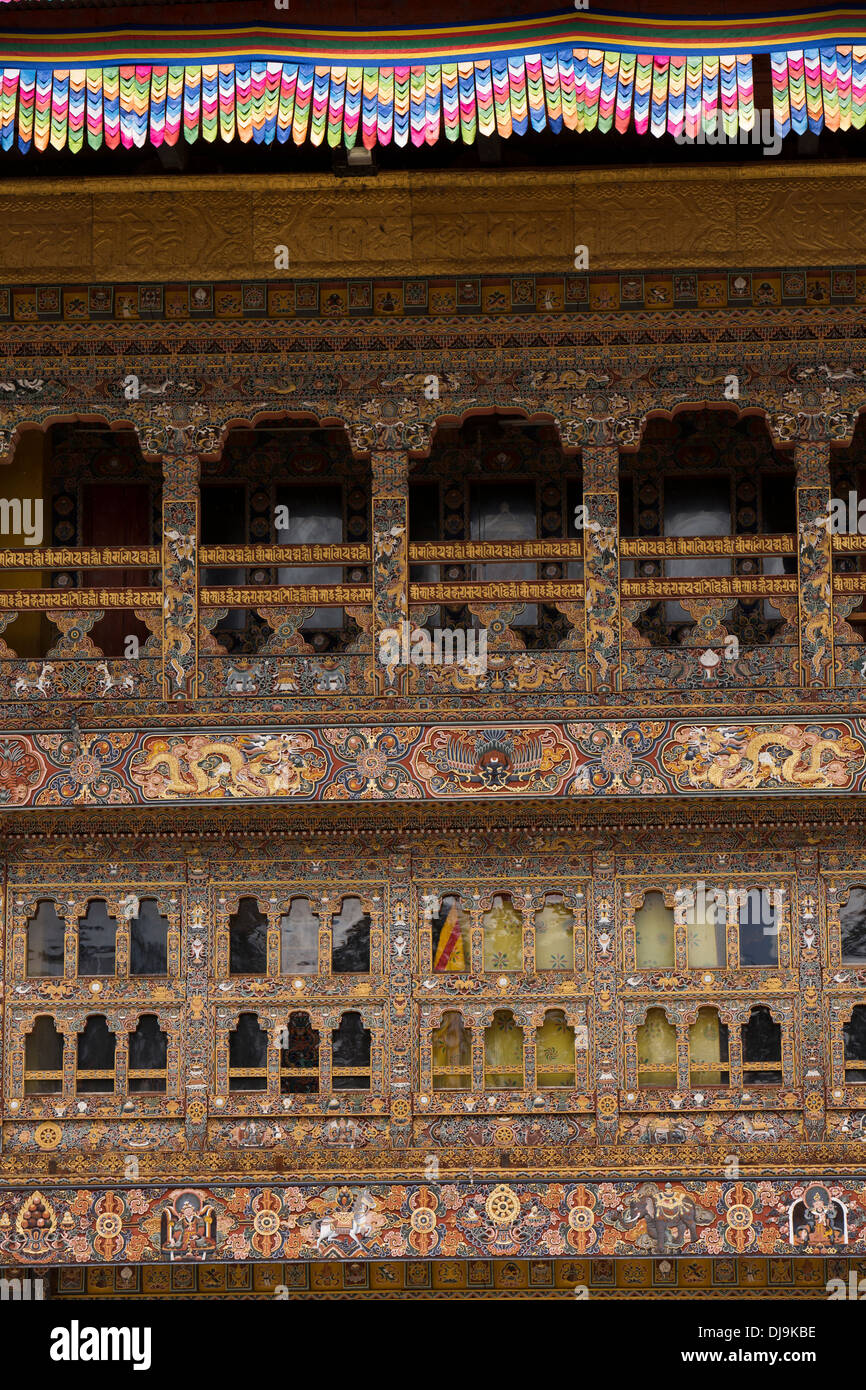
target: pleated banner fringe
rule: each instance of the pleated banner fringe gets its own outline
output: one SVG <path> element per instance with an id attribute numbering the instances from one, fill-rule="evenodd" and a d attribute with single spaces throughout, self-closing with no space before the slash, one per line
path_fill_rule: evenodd
<path id="1" fill-rule="evenodd" d="M 353 65 L 275 60 L 203 62 L 198 65 L 10 66 L 0 67 L 0 148 L 43 151 L 176 145 L 180 140 L 328 145 L 332 146 L 431 145 L 442 139 L 472 143 L 479 135 L 508 137 L 533 131 L 626 132 L 697 139 L 712 129 L 732 138 L 756 125 L 751 54 L 669 55 L 562 46 L 552 51 L 432 63 Z M 861 129 L 866 121 L 866 43 L 770 52 L 775 132 L 782 136 L 809 131 Z"/>

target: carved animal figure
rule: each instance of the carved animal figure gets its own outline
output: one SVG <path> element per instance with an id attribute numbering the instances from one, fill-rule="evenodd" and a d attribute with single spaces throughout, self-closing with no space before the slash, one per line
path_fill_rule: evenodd
<path id="1" fill-rule="evenodd" d="M 52 674 L 54 669 L 53 665 L 44 663 L 38 675 L 34 680 L 30 680 L 23 676 L 16 679 L 13 686 L 16 696 L 20 697 L 32 691 L 37 691 L 41 695 L 47 695 L 51 682 Z"/>
<path id="2" fill-rule="evenodd" d="M 637 1247 L 652 1250 L 654 1254 L 660 1255 L 680 1250 L 687 1244 L 695 1244 L 698 1238 L 698 1223 L 711 1221 L 712 1213 L 698 1206 L 692 1197 L 684 1191 L 678 1191 L 668 1182 L 661 1188 L 656 1183 L 644 1184 L 632 1199 L 626 1202 L 623 1212 L 615 1224 L 621 1229 L 626 1230 L 644 1222 L 646 1234 L 635 1241 Z"/>
<path id="3" fill-rule="evenodd" d="M 132 693 L 134 686 L 132 674 L 126 674 L 121 677 L 115 677 L 111 675 L 107 662 L 97 664 L 97 671 L 101 673 L 102 688 L 101 693 L 105 696 L 112 689 L 117 688 Z"/>
<path id="4" fill-rule="evenodd" d="M 328 669 L 319 663 L 313 662 L 310 667 L 316 677 L 314 688 L 317 693 L 344 693 L 347 687 L 346 674 L 340 669 Z"/>
<path id="5" fill-rule="evenodd" d="M 226 682 L 226 690 L 228 694 L 255 693 L 264 673 L 263 664 L 259 662 L 243 669 L 233 666 L 229 667 Z"/>

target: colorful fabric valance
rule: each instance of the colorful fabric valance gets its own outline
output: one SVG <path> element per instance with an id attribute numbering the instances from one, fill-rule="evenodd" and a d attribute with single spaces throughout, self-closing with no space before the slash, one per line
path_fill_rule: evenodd
<path id="1" fill-rule="evenodd" d="M 862 128 L 866 119 L 866 10 L 797 17 L 706 21 L 621 18 L 574 11 L 570 15 L 440 31 L 422 30 L 386 34 L 244 30 L 43 35 L 34 33 L 0 36 L 0 148 L 28 150 L 135 147 L 214 140 L 342 145 L 432 144 L 442 138 L 472 143 L 478 135 L 522 135 L 530 130 L 627 131 L 698 139 L 710 129 L 731 138 L 755 128 L 752 54 L 769 52 L 776 133 Z"/>

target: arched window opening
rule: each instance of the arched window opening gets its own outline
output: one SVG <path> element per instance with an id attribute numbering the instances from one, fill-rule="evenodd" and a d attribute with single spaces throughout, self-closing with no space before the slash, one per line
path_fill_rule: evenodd
<path id="1" fill-rule="evenodd" d="M 262 1091 L 267 1089 L 267 1061 L 268 1033 L 262 1028 L 256 1013 L 241 1013 L 236 1027 L 229 1035 L 229 1091 Z"/>
<path id="2" fill-rule="evenodd" d="M 514 972 L 523 969 L 523 918 L 513 905 L 510 893 L 493 896 L 491 908 L 483 915 L 482 922 L 484 940 L 483 969 L 489 972 Z"/>
<path id="3" fill-rule="evenodd" d="M 492 1022 L 484 1031 L 484 1056 L 485 1060 L 484 1081 L 485 1089 L 522 1089 L 524 1082 L 523 1047 L 524 1038 L 522 1029 L 516 1024 L 511 1010 L 496 1010 Z"/>
<path id="4" fill-rule="evenodd" d="M 108 914 L 106 900 L 96 899 L 88 902 L 86 916 L 79 921 L 78 975 L 83 976 L 106 976 L 114 974 L 115 964 L 117 921 Z"/>
<path id="5" fill-rule="evenodd" d="M 688 967 L 692 969 L 723 968 L 726 963 L 726 940 L 727 896 L 725 890 L 709 886 L 700 881 L 695 888 L 681 888 L 679 897 L 686 934 Z"/>
<path id="6" fill-rule="evenodd" d="M 635 927 L 636 963 L 638 968 L 673 968 L 675 961 L 674 934 L 675 923 L 674 910 L 665 905 L 662 892 L 646 892 L 642 906 L 636 910 L 634 921 Z"/>
<path id="7" fill-rule="evenodd" d="M 332 924 L 332 972 L 340 974 L 349 973 L 370 973 L 370 941 L 371 919 L 364 909 L 360 900 L 355 897 L 345 897 L 342 902 L 339 913 L 334 916 Z"/>
<path id="8" fill-rule="evenodd" d="M 443 1014 L 440 1026 L 432 1031 L 433 1090 L 470 1090 L 472 1082 L 472 1055 L 471 1036 L 459 1011 L 449 1010 Z"/>
<path id="9" fill-rule="evenodd" d="M 112 1093 L 115 1089 L 115 1068 L 116 1036 L 110 1031 L 105 1016 L 97 1015 L 87 1018 L 84 1030 L 77 1035 L 77 1063 L 76 1090 L 78 1094 L 93 1093 Z"/>
<path id="10" fill-rule="evenodd" d="M 128 1089 L 130 1093 L 160 1093 L 166 1091 L 167 1056 L 167 1036 L 160 1026 L 156 1015 L 146 1014 L 140 1017 L 136 1030 L 129 1036 Z"/>
<path id="11" fill-rule="evenodd" d="M 433 969 L 434 973 L 465 973 L 470 970 L 471 962 L 470 933 L 470 919 L 468 913 L 464 910 L 458 897 L 451 895 L 441 897 L 438 910 L 432 919 L 431 930 Z"/>
<path id="12" fill-rule="evenodd" d="M 850 1020 L 843 1025 L 843 1033 L 845 1077 L 846 1083 L 859 1083 L 866 1082 L 866 1005 L 857 1005 L 853 1008 Z"/>
<path id="13" fill-rule="evenodd" d="M 781 925 L 780 899 L 776 893 L 772 894 L 766 889 L 738 890 L 739 954 L 740 966 L 777 966 L 779 962 L 779 933 Z"/>
<path id="14" fill-rule="evenodd" d="M 27 922 L 27 975 L 32 977 L 49 976 L 62 976 L 64 972 L 64 921 L 58 916 L 54 900 L 39 900 L 35 915 Z"/>
<path id="15" fill-rule="evenodd" d="M 782 1064 L 782 1026 L 774 1021 L 767 1006 L 756 1006 L 751 1009 L 749 1017 L 742 1030 L 743 1076 L 744 1085 L 749 1086 L 765 1084 L 783 1084 Z"/>
<path id="16" fill-rule="evenodd" d="M 567 1022 L 563 1010 L 548 1010 L 545 1015 L 543 1023 L 536 1031 L 536 1073 L 537 1085 L 542 1088 L 571 1087 L 575 1086 L 575 1031 Z"/>
<path id="17" fill-rule="evenodd" d="M 299 896 L 291 901 L 288 912 L 282 915 L 280 922 L 280 968 L 283 975 L 314 975 L 318 973 L 319 917 L 313 912 L 309 899 Z"/>
<path id="18" fill-rule="evenodd" d="M 281 1094 L 317 1094 L 319 1090 L 319 1032 L 312 1028 L 309 1014 L 296 1012 L 289 1016 L 286 1027 L 285 1043 L 280 1052 L 280 1080 Z"/>
<path id="19" fill-rule="evenodd" d="M 727 1025 L 721 1021 L 717 1009 L 706 1007 L 698 1010 L 697 1019 L 688 1030 L 690 1087 L 697 1087 L 728 1084 L 730 1072 Z"/>
<path id="20" fill-rule="evenodd" d="M 231 916 L 229 924 L 230 943 L 229 958 L 229 974 L 234 975 L 265 975 L 267 971 L 267 917 L 261 911 L 257 900 L 253 897 L 240 898 L 237 911 Z"/>
<path id="21" fill-rule="evenodd" d="M 674 1088 L 677 1084 L 677 1046 L 676 1031 L 661 1008 L 655 1008 L 648 1011 L 645 1022 L 637 1028 L 638 1085 L 643 1088 Z"/>
<path id="22" fill-rule="evenodd" d="M 575 917 L 560 895 L 548 894 L 545 899 L 544 905 L 535 915 L 535 949 L 536 967 L 537 971 L 569 972 L 575 969 L 574 940 Z"/>
<path id="23" fill-rule="evenodd" d="M 64 1040 L 62 1035 L 57 1029 L 54 1019 L 49 1016 L 38 1016 L 35 1021 L 33 1028 L 25 1039 L 25 1060 L 24 1064 L 25 1080 L 24 1089 L 26 1095 L 57 1094 L 62 1093 Z"/>
<path id="24" fill-rule="evenodd" d="M 167 974 L 167 939 L 169 927 L 168 919 L 160 913 L 156 898 L 145 898 L 140 901 L 138 916 L 132 920 L 130 928 L 130 974 L 136 976 L 159 976 Z"/>
<path id="25" fill-rule="evenodd" d="M 364 1026 L 359 1013 L 351 1011 L 342 1015 L 338 1029 L 334 1031 L 332 1043 L 332 1089 L 337 1090 L 369 1090 L 371 1086 L 371 1031 Z"/>

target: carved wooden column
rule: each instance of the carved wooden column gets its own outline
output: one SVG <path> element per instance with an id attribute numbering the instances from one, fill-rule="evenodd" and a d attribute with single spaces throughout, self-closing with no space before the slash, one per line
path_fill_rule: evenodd
<path id="1" fill-rule="evenodd" d="M 187 854 L 187 881 L 185 901 L 182 905 L 185 918 L 183 969 L 185 980 L 185 1003 L 179 1064 L 179 1079 L 185 1106 L 185 1131 L 187 1148 L 205 1148 L 208 1114 L 208 1093 L 214 1056 L 213 1008 L 208 1007 L 212 944 L 215 936 L 210 923 L 215 920 L 211 902 L 208 865 L 197 846 L 191 846 Z"/>
<path id="2" fill-rule="evenodd" d="M 583 514 L 587 690 L 603 692 L 619 690 L 621 684 L 619 521 L 618 486 L 619 457 L 616 445 L 588 446 L 583 449 Z"/>
<path id="3" fill-rule="evenodd" d="M 163 618 L 162 692 L 165 699 L 182 701 L 195 698 L 198 678 L 198 548 L 199 526 L 199 458 L 193 453 L 170 453 L 163 456 L 162 547 Z"/>
<path id="4" fill-rule="evenodd" d="M 821 896 L 820 855 L 813 849 L 800 849 L 797 858 L 796 904 L 791 913 L 792 963 L 797 962 L 799 969 L 799 1081 L 803 1088 L 805 1134 L 810 1141 L 824 1138 L 826 1125 L 825 1068 L 825 1030 L 822 987 L 821 942 L 827 939 L 826 914 L 822 911 Z M 788 1085 L 788 1077 L 783 1064 L 783 1082 Z M 793 1026 L 785 1030 L 790 1038 L 793 1034 Z"/>
<path id="5" fill-rule="evenodd" d="M 408 515 L 408 456 L 404 450 L 374 451 L 371 457 L 372 488 L 373 594 L 373 653 L 374 687 L 376 694 L 402 694 L 407 688 L 407 669 L 401 665 L 386 665 L 380 659 L 380 633 L 394 629 L 402 648 L 403 624 L 409 622 Z"/>
<path id="6" fill-rule="evenodd" d="M 830 498 L 829 443 L 799 441 L 795 450 L 797 494 L 800 685 L 810 687 L 825 687 L 833 684 L 834 646 L 833 634 L 832 549 L 829 506 Z"/>
<path id="7" fill-rule="evenodd" d="M 589 1039 L 591 1047 L 594 1033 L 594 1047 L 596 1082 L 596 1130 L 600 1143 L 616 1143 L 619 1129 L 618 1072 L 619 1037 L 617 1023 L 617 984 L 616 965 L 619 934 L 616 923 L 616 896 L 615 857 L 608 853 L 593 854 L 592 874 L 586 938 L 587 944 L 587 967 L 593 976 L 593 1025 Z"/>
<path id="8" fill-rule="evenodd" d="M 389 1070 L 385 1085 L 390 1097 L 390 1142 L 393 1147 L 405 1147 L 411 1145 L 412 1127 L 412 1086 L 418 1084 L 418 1078 L 412 1076 L 413 1028 L 417 1038 L 417 1006 L 412 1005 L 412 980 L 413 950 L 418 951 L 409 924 L 411 909 L 411 881 L 408 861 L 398 856 L 390 862 L 386 889 L 383 964 L 382 974 L 387 977 L 389 1001 L 385 1011 L 386 1033 L 389 1044 L 385 1053 Z"/>

